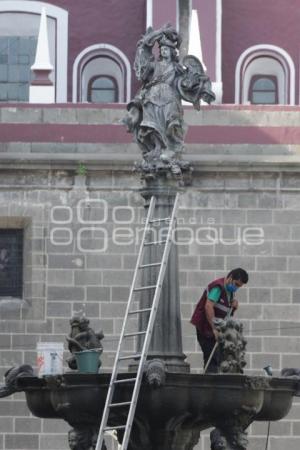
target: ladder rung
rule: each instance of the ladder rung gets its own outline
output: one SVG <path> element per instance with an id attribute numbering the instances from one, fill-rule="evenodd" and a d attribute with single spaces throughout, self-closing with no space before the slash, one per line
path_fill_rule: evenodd
<path id="1" fill-rule="evenodd" d="M 125 429 L 126 427 L 126 425 L 122 425 L 118 426 L 106 427 L 104 429 L 104 432 L 112 430 Z"/>
<path id="2" fill-rule="evenodd" d="M 141 357 L 141 354 L 133 354 L 135 355 L 130 355 L 119 357 L 119 361 L 121 360 L 136 359 Z"/>
<path id="3" fill-rule="evenodd" d="M 120 403 L 113 403 L 109 404 L 109 407 L 112 408 L 116 407 L 127 406 L 131 404 L 131 402 L 122 402 Z"/>
<path id="4" fill-rule="evenodd" d="M 135 382 L 137 378 L 128 378 L 126 379 L 116 380 L 115 379 L 114 384 L 124 383 L 131 382 Z"/>
<path id="5" fill-rule="evenodd" d="M 139 287 L 134 289 L 135 292 L 138 291 L 153 289 L 157 288 L 156 287 L 156 285 L 148 285 L 150 286 Z"/>
<path id="6" fill-rule="evenodd" d="M 150 312 L 151 310 L 151 308 L 146 308 L 142 309 L 138 309 L 133 311 L 131 311 L 127 314 L 137 314 L 146 312 Z"/>
<path id="7" fill-rule="evenodd" d="M 138 331 L 140 332 L 136 332 L 128 333 L 124 334 L 124 337 L 130 337 L 135 336 L 142 335 L 146 334 L 146 331 Z"/>
<path id="8" fill-rule="evenodd" d="M 144 246 L 157 245 L 162 244 L 167 242 L 167 240 L 162 240 L 160 241 L 156 241 L 146 242 L 145 241 Z"/>
<path id="9" fill-rule="evenodd" d="M 171 219 L 171 217 L 166 217 L 168 218 L 158 218 L 150 220 L 149 222 L 152 223 L 164 221 L 170 221 Z"/>
<path id="10" fill-rule="evenodd" d="M 161 266 L 162 263 L 161 262 L 157 262 L 157 263 L 146 264 L 142 265 L 139 266 L 140 270 L 141 268 L 145 268 L 152 267 Z"/>

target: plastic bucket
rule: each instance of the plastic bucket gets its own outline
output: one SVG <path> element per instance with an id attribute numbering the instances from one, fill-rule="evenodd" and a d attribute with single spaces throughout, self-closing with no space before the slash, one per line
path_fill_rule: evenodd
<path id="1" fill-rule="evenodd" d="M 101 364 L 101 361 L 99 360 L 99 356 L 101 353 L 101 351 L 91 349 L 93 350 L 86 350 L 78 352 L 75 352 L 76 362 L 77 362 L 77 366 L 79 373 L 98 373 L 98 370 Z"/>
<path id="2" fill-rule="evenodd" d="M 37 342 L 37 360 L 38 376 L 41 377 L 44 375 L 54 375 L 63 373 L 63 358 L 64 344 L 55 342 Z"/>

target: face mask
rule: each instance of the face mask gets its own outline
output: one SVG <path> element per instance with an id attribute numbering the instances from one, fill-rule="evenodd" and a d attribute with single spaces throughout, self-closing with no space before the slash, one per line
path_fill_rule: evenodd
<path id="1" fill-rule="evenodd" d="M 236 292 L 238 288 L 237 286 L 231 283 L 229 284 L 227 284 L 226 287 L 229 292 L 232 293 Z"/>

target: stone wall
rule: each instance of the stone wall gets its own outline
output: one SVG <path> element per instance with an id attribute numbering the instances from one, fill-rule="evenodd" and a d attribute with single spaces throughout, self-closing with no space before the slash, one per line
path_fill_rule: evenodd
<path id="1" fill-rule="evenodd" d="M 111 369 L 115 349 L 131 281 L 143 222 L 143 203 L 139 193 L 141 185 L 137 175 L 131 172 L 131 162 L 115 154 L 103 162 L 98 154 L 98 162 L 85 162 L 87 175 L 76 175 L 76 169 L 83 156 L 59 162 L 52 153 L 50 160 L 31 161 L 29 155 L 12 163 L 7 153 L 0 166 L 0 228 L 21 227 L 25 231 L 24 258 L 24 299 L 0 300 L 0 365 L 1 377 L 10 366 L 25 363 L 36 365 L 36 344 L 40 341 L 64 341 L 69 329 L 69 318 L 75 312 L 84 311 L 96 329 L 103 328 L 105 335 L 102 371 Z M 300 186 L 299 165 L 292 159 L 269 160 L 264 154 L 249 166 L 238 156 L 226 158 L 225 154 L 200 163 L 195 160 L 194 183 L 182 193 L 178 218 L 179 238 L 181 305 L 184 351 L 193 372 L 201 373 L 202 359 L 196 342 L 194 330 L 189 321 L 194 306 L 209 280 L 225 274 L 232 268 L 242 266 L 250 273 L 249 284 L 239 292 L 240 308 L 237 315 L 244 323 L 245 333 L 248 340 L 247 373 L 263 375 L 262 367 L 271 363 L 276 377 L 283 367 L 300 367 Z M 39 419 L 31 416 L 22 393 L 0 400 L 0 450 L 68 450 L 66 432 L 70 427 L 59 421 Z M 284 446 L 290 450 L 298 450 L 300 442 L 300 404 L 295 398 L 291 413 L 280 422 L 271 424 L 270 450 L 279 450 Z M 249 450 L 264 449 L 267 423 L 254 423 L 251 428 Z M 208 433 L 204 431 L 197 450 L 209 450 Z"/>

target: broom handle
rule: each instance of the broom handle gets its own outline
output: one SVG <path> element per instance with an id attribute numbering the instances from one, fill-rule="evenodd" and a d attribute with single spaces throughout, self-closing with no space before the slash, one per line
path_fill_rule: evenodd
<path id="1" fill-rule="evenodd" d="M 217 340 L 213 348 L 209 358 L 204 368 L 204 372 L 203 373 L 205 374 L 210 363 L 218 346 L 218 343 Z M 226 321 L 231 315 L 233 311 L 232 307 L 231 307 L 228 312 L 225 318 Z"/>

